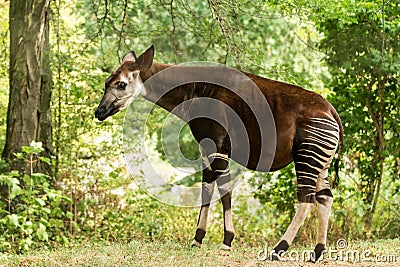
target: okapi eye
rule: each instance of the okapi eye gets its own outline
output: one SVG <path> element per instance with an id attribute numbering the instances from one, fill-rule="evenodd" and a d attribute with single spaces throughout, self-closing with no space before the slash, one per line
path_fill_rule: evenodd
<path id="1" fill-rule="evenodd" d="M 125 82 L 121 82 L 119 83 L 118 84 L 118 89 L 120 90 L 124 90 L 127 84 Z"/>

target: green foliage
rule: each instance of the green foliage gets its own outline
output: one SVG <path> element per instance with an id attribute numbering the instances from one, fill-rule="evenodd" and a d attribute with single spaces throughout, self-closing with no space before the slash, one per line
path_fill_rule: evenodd
<path id="1" fill-rule="evenodd" d="M 52 246 L 52 243 L 68 243 L 68 236 L 64 222 L 69 213 L 63 211 L 63 206 L 71 201 L 69 198 L 63 195 L 62 191 L 56 189 L 52 187 L 50 177 L 44 174 L 39 173 L 21 174 L 15 171 L 7 173 L 0 174 L 0 185 L 7 187 L 7 194 L 4 201 L 0 201 L 0 251 L 17 252 L 26 251 L 41 244 L 45 246 Z M 22 152 L 16 155 L 18 159 L 22 159 L 32 166 L 35 161 L 39 160 L 48 163 L 50 159 L 41 157 L 36 157 L 43 149 L 40 142 L 32 141 L 31 146 L 22 146 Z"/>
<path id="2" fill-rule="evenodd" d="M 331 102 L 337 107 L 343 118 L 347 135 L 345 149 L 353 165 L 357 167 L 361 195 L 366 205 L 366 226 L 371 223 L 371 216 L 375 211 L 380 192 L 380 188 L 385 170 L 395 167 L 394 160 L 400 156 L 398 146 L 399 133 L 396 126 L 399 121 L 400 115 L 398 95 L 400 91 L 398 80 L 400 73 L 399 35 L 400 29 L 399 24 L 400 18 L 397 4 L 390 3 L 385 6 L 385 18 L 384 34 L 382 30 L 382 16 L 371 16 L 372 12 L 376 10 L 376 4 L 372 3 L 358 9 L 350 21 L 343 23 L 337 20 L 328 19 L 320 21 L 318 26 L 326 33 L 319 46 L 328 52 L 326 60 L 334 79 L 329 82 L 334 89 L 335 94 L 330 97 Z M 364 138 L 369 135 L 374 138 Z M 354 170 L 347 170 L 351 174 Z"/>
<path id="3" fill-rule="evenodd" d="M 121 137 L 123 112 L 101 123 L 94 119 L 93 113 L 101 98 L 105 79 L 118 65 L 123 54 L 132 49 L 139 53 L 153 43 L 156 48 L 155 60 L 164 63 L 180 63 L 200 60 L 217 62 L 275 79 L 293 83 L 327 96 L 341 114 L 346 134 L 341 186 L 333 193 L 336 197 L 329 232 L 332 237 L 360 237 L 363 233 L 364 216 L 371 210 L 371 200 L 366 201 L 376 190 L 380 170 L 379 159 L 384 159 L 380 196 L 377 200 L 372 233 L 380 237 L 397 237 L 399 232 L 398 195 L 400 191 L 399 119 L 400 94 L 398 82 L 399 76 L 399 4 L 391 1 L 385 6 L 385 44 L 382 59 L 381 2 L 344 0 L 327 2 L 317 0 L 279 1 L 183 1 L 179 0 L 135 1 L 52 1 L 50 62 L 54 78 L 52 100 L 54 147 L 52 163 L 55 175 L 51 177 L 38 173 L 7 172 L 5 163 L 0 162 L 0 184 L 7 189 L 7 197 L 0 201 L 0 251 L 21 252 L 40 246 L 46 247 L 90 240 L 103 241 L 128 241 L 134 239 L 173 241 L 185 243 L 193 237 L 199 209 L 177 208 L 160 203 L 135 186 L 132 178 L 125 169 L 123 154 L 126 144 Z M 276 174 L 256 173 L 250 181 L 251 186 L 259 188 L 253 195 L 256 199 L 234 193 L 234 221 L 237 234 L 235 241 L 256 244 L 265 240 L 275 242 L 285 230 L 294 214 L 296 203 L 296 179 L 292 165 Z M 4 144 L 8 79 L 8 4 L 0 4 L 0 93 L 0 145 Z M 146 133 L 133 129 L 129 136 L 134 150 L 139 136 L 145 135 L 159 160 L 166 160 L 162 145 L 174 141 L 177 132 L 161 134 L 161 129 L 168 113 L 156 107 L 148 117 Z M 200 157 L 198 146 L 186 125 L 179 132 L 179 150 L 169 151 L 168 157 L 178 165 L 181 153 L 190 160 Z M 218 204 L 211 211 L 206 242 L 220 243 L 222 239 L 222 207 Z M 40 142 L 34 142 L 16 156 L 30 164 L 34 161 L 51 162 L 48 158 L 38 157 L 41 147 Z M 136 101 L 132 116 L 139 121 L 147 120 L 147 114 L 142 114 L 146 103 Z M 200 181 L 202 175 L 198 172 L 181 180 L 177 184 L 191 186 Z M 384 138 L 383 150 L 379 148 L 376 124 L 371 115 L 376 113 Z M 315 215 L 303 227 L 315 230 Z M 235 176 L 238 168 L 233 165 L 232 172 Z M 178 127 L 171 121 L 171 128 Z"/>
<path id="4" fill-rule="evenodd" d="M 338 193 L 339 214 L 345 214 L 349 217 L 335 217 L 340 221 L 346 222 L 343 226 L 352 228 L 341 230 L 348 233 L 355 230 L 359 235 L 371 229 L 373 212 L 380 209 L 380 194 L 387 191 L 398 192 L 398 173 L 399 144 L 398 140 L 399 134 L 398 125 L 400 117 L 399 86 L 398 80 L 400 72 L 399 43 L 399 6 L 397 2 L 386 2 L 382 8 L 382 1 L 364 1 L 360 2 L 344 0 L 326 3 L 318 0 L 277 3 L 284 12 L 297 16 L 307 16 L 315 23 L 317 30 L 323 33 L 323 37 L 318 43 L 318 48 L 326 54 L 324 60 L 332 77 L 325 80 L 325 84 L 333 90 L 328 99 L 339 112 L 344 125 L 345 138 L 344 149 L 346 163 L 344 167 L 345 180 Z M 364 218 L 364 229 L 360 228 L 360 217 Z M 350 225 L 350 218 L 354 218 Z M 350 200 L 345 196 L 351 196 Z M 379 231 L 379 227 L 373 231 Z"/>
<path id="5" fill-rule="evenodd" d="M 273 227 L 277 232 L 282 233 L 286 230 L 290 223 L 291 218 L 294 216 L 297 199 L 296 180 L 294 170 L 294 165 L 292 164 L 279 171 L 274 173 L 256 173 L 249 181 L 253 188 L 257 188 L 252 195 L 259 200 L 262 205 L 268 206 L 270 213 L 272 213 L 267 216 L 271 216 L 270 227 Z"/>
<path id="6" fill-rule="evenodd" d="M 190 239 L 191 235 L 191 231 L 193 224 L 189 222 L 195 222 L 196 215 L 196 211 L 192 209 L 186 209 L 169 206 L 151 197 L 141 190 L 136 189 L 134 190 L 127 190 L 126 194 L 121 198 L 115 199 L 118 206 L 110 206 L 105 209 L 99 210 L 97 216 L 97 222 L 92 222 L 101 227 L 94 231 L 91 229 L 81 228 L 82 232 L 86 230 L 100 240 L 115 241 L 125 241 L 134 239 L 157 240 L 171 239 L 171 234 L 177 231 L 183 231 L 180 235 L 173 238 L 178 241 L 185 241 Z"/>

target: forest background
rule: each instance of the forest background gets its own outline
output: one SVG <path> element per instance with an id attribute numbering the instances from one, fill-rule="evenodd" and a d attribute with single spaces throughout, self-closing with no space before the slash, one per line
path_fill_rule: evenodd
<path id="1" fill-rule="evenodd" d="M 102 96 L 105 79 L 116 69 L 125 53 L 133 49 L 139 54 L 152 44 L 156 47 L 155 61 L 165 63 L 181 63 L 199 61 L 217 62 L 266 77 L 295 84 L 323 95 L 336 107 L 342 119 L 345 133 L 344 156 L 340 165 L 341 184 L 334 190 L 335 200 L 330 218 L 329 239 L 332 243 L 339 238 L 362 239 L 398 238 L 400 231 L 400 149 L 399 145 L 400 101 L 399 75 L 400 71 L 400 6 L 398 1 L 359 1 L 343 0 L 330 2 L 315 0 L 260 1 L 112 0 L 97 1 L 35 0 L 0 1 L 0 146 L 3 150 L 0 171 L 1 196 L 0 205 L 0 252 L 21 253 L 40 247 L 49 248 L 86 242 L 126 242 L 137 239 L 150 241 L 165 240 L 188 244 L 193 236 L 199 208 L 186 208 L 171 206 L 158 201 L 136 186 L 134 180 L 146 172 L 140 172 L 130 175 L 124 163 L 124 144 L 122 134 L 124 111 L 100 123 L 94 117 L 94 111 Z M 234 222 L 237 235 L 235 242 L 257 246 L 278 240 L 289 224 L 296 208 L 296 183 L 293 169 L 291 165 L 276 174 L 247 172 L 246 184 L 259 189 L 251 193 L 234 192 Z M 167 114 L 163 109 L 154 109 L 149 117 L 147 132 L 136 133 L 144 135 L 158 164 L 167 165 L 162 144 L 175 136 L 162 136 L 160 132 Z M 217 243 L 222 239 L 222 209 L 218 203 L 213 207 L 206 242 Z M 185 126 L 180 133 L 179 145 L 183 154 L 192 159 L 199 157 L 199 148 Z M 194 186 L 202 179 L 198 173 L 173 182 L 178 185 Z M 310 244 L 315 238 L 315 232 L 301 230 L 296 240 Z M 302 229 L 316 229 L 316 214 L 312 213 Z M 135 110 L 138 120 L 143 119 L 144 101 L 137 101 Z"/>

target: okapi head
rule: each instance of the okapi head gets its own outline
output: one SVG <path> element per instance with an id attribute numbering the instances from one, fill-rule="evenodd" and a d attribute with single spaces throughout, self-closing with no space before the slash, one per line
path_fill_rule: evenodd
<path id="1" fill-rule="evenodd" d="M 134 51 L 128 53 L 123 57 L 121 65 L 118 69 L 109 76 L 105 83 L 105 89 L 103 97 L 98 107 L 95 112 L 95 117 L 101 121 L 105 120 L 108 117 L 127 107 L 133 101 L 135 97 L 144 92 L 144 87 L 142 79 L 151 76 L 151 67 L 153 63 L 154 51 L 154 45 L 147 49 L 144 53 L 137 57 Z"/>

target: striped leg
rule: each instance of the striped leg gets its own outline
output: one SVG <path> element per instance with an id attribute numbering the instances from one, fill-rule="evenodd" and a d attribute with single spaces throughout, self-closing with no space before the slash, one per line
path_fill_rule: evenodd
<path id="1" fill-rule="evenodd" d="M 271 259 L 275 260 L 286 251 L 297 233 L 299 228 L 308 214 L 315 205 L 316 200 L 321 205 L 318 205 L 319 217 L 319 223 L 317 244 L 315 248 L 315 259 L 312 260 L 318 259 L 321 255 L 325 248 L 328 218 L 333 198 L 327 180 L 327 172 L 332 158 L 335 152 L 338 140 L 338 126 L 334 120 L 316 118 L 311 120 L 305 125 L 303 129 L 299 129 L 298 136 L 298 142 L 296 145 L 296 151 L 294 151 L 294 158 L 297 180 L 297 194 L 299 203 L 298 208 L 291 224 L 279 243 L 274 249 Z"/>
<path id="2" fill-rule="evenodd" d="M 337 123 L 335 121 L 324 119 L 314 119 L 312 124 L 307 130 L 314 139 L 317 135 L 319 140 L 317 143 L 320 150 L 318 153 L 319 157 L 315 154 L 314 157 L 320 164 L 324 166 L 318 177 L 317 184 L 316 200 L 318 207 L 318 222 L 317 243 L 315 247 L 313 257 L 310 261 L 317 261 L 321 256 L 325 250 L 327 235 L 329 216 L 333 201 L 333 197 L 328 180 L 328 170 L 337 147 L 339 130 Z M 322 163 L 326 161 L 325 165 Z"/>
<path id="3" fill-rule="evenodd" d="M 316 246 L 314 250 L 314 258 L 310 260 L 314 261 L 318 260 L 324 252 L 327 238 L 328 222 L 330 212 L 333 201 L 333 196 L 329 186 L 328 177 L 328 170 L 329 164 L 328 167 L 322 171 L 319 177 L 318 176 L 317 187 L 316 199 L 318 206 L 318 223 L 317 242 Z"/>
<path id="4" fill-rule="evenodd" d="M 227 154 L 223 153 L 213 153 L 208 156 L 208 160 L 211 162 L 210 165 L 217 183 L 219 192 L 221 197 L 221 202 L 223 207 L 224 223 L 224 238 L 223 243 L 220 248 L 223 250 L 230 250 L 232 241 L 234 237 L 234 231 L 232 219 L 231 204 L 231 196 L 232 190 L 230 180 L 229 159 Z"/>
<path id="5" fill-rule="evenodd" d="M 196 232 L 194 239 L 191 245 L 193 247 L 201 247 L 202 241 L 205 236 L 206 232 L 206 228 L 210 204 L 214 191 L 215 185 L 215 181 L 211 167 L 207 156 L 203 156 L 202 169 L 203 167 L 203 178 L 201 196 L 202 205 L 201 206 L 198 221 Z"/>
<path id="6" fill-rule="evenodd" d="M 307 154 L 303 152 L 299 152 L 295 158 L 295 166 L 297 178 L 297 190 L 298 206 L 294 217 L 292 221 L 287 230 L 281 239 L 279 243 L 274 249 L 271 256 L 273 260 L 277 260 L 287 251 L 289 247 L 296 235 L 300 227 L 303 223 L 305 219 L 310 212 L 315 206 L 316 194 L 316 189 L 317 179 L 321 169 L 318 169 L 319 166 L 315 166 L 311 165 L 310 160 L 303 155 Z"/>
<path id="7" fill-rule="evenodd" d="M 229 159 L 226 154 L 218 153 L 212 153 L 204 157 L 203 158 L 203 172 L 202 195 L 202 204 L 199 216 L 197 230 L 193 241 L 192 246 L 200 247 L 203 239 L 206 233 L 206 227 L 209 208 L 215 185 L 215 181 L 217 181 L 223 207 L 224 215 L 224 241 L 221 248 L 226 250 L 230 249 L 234 234 L 231 211 L 231 193 L 230 182 L 229 163 Z"/>
<path id="8" fill-rule="evenodd" d="M 215 185 L 214 181 L 210 183 L 204 182 L 202 184 L 202 194 L 201 192 L 202 203 L 199 215 L 196 233 L 191 245 L 193 247 L 201 247 L 202 241 L 205 236 L 206 232 L 206 228 L 209 208 Z"/>

